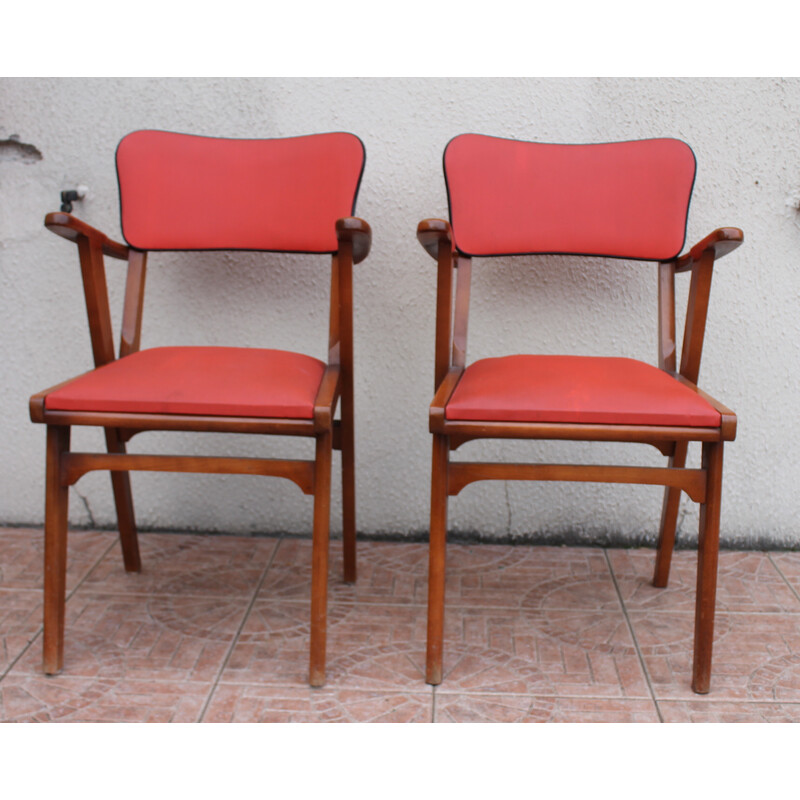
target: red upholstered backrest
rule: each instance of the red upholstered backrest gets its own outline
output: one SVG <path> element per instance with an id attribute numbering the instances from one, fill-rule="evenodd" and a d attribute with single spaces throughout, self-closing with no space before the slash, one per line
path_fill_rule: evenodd
<path id="1" fill-rule="evenodd" d="M 684 244 L 689 203 L 697 164 L 689 146 L 676 139 L 657 139 L 600 144 L 549 144 L 519 141 L 466 133 L 452 139 L 445 149 L 444 166 L 450 209 L 450 217 L 456 248 L 467 256 L 543 253 L 562 253 L 609 256 L 663 261 L 678 255 Z"/>
<path id="2" fill-rule="evenodd" d="M 353 214 L 365 157 L 363 143 L 350 133 L 330 133 L 281 139 L 246 140 L 214 138 L 142 129 L 125 136 L 116 149 L 123 235 L 129 244 L 142 250 L 231 249 L 312 252 L 336 252 L 335 221 Z"/>

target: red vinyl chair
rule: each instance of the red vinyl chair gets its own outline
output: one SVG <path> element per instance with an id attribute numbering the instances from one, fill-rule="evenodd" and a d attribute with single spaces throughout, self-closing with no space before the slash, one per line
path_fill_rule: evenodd
<path id="1" fill-rule="evenodd" d="M 427 219 L 418 224 L 418 241 L 438 263 L 434 398 L 430 408 L 430 429 L 433 435 L 428 623 L 427 682 L 438 685 L 442 680 L 447 498 L 476 480 L 558 480 L 665 485 L 654 585 L 667 584 L 681 491 L 701 505 L 692 689 L 699 694 L 709 692 L 718 552 L 723 443 L 735 439 L 736 416 L 697 387 L 713 264 L 744 241 L 737 228 L 719 228 L 681 256 L 696 168 L 692 150 L 674 138 L 587 145 L 542 144 L 467 134 L 453 138 L 444 151 L 444 168 L 451 220 Z M 658 262 L 658 366 L 623 358 L 515 354 L 467 364 L 466 351 L 472 258 L 535 254 L 587 255 Z M 668 467 L 452 462 L 449 453 L 467 442 L 486 438 L 632 442 L 652 445 L 669 458 Z M 675 275 L 687 271 L 691 277 L 680 363 L 676 352 Z M 685 468 L 688 442 L 702 442 L 702 467 Z"/>
<path id="2" fill-rule="evenodd" d="M 288 478 L 314 498 L 311 603 L 310 685 L 323 685 L 325 672 L 328 548 L 332 449 L 342 450 L 344 581 L 356 580 L 353 397 L 352 266 L 367 257 L 371 243 L 370 226 L 353 215 L 365 157 L 362 141 L 348 132 L 266 140 L 232 140 L 141 129 L 124 137 L 117 149 L 122 231 L 127 244 L 119 243 L 67 213 L 47 214 L 45 227 L 77 244 L 86 302 L 95 369 L 31 397 L 31 420 L 47 425 L 44 621 L 44 672 L 58 673 L 63 665 L 68 488 L 91 470 L 110 470 L 126 572 L 139 572 L 140 561 L 128 471 L 132 470 L 248 474 Z M 140 343 L 147 251 L 242 250 L 332 254 L 330 320 L 327 362 L 301 353 L 243 347 L 162 347 L 140 350 Z M 126 443 L 133 435 L 154 430 L 270 434 L 315 438 L 314 460 L 127 454 Z M 103 256 L 127 261 L 127 279 L 118 356 L 114 349 Z M 71 452 L 70 430 L 78 424 L 104 428 L 107 453 Z M 333 418 L 340 401 L 340 419 Z"/>

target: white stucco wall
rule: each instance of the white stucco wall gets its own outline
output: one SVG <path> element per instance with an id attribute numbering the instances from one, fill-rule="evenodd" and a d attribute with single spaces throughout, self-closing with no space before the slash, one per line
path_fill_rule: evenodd
<path id="1" fill-rule="evenodd" d="M 43 513 L 44 428 L 28 422 L 29 394 L 92 367 L 75 247 L 42 228 L 44 213 L 58 209 L 59 191 L 84 182 L 91 192 L 74 212 L 114 238 L 120 238 L 114 158 L 116 143 L 129 130 L 147 127 L 229 137 L 278 137 L 333 130 L 351 130 L 364 140 L 368 156 L 356 213 L 373 226 L 373 253 L 355 272 L 358 529 L 365 534 L 419 534 L 427 529 L 430 446 L 426 414 L 432 391 L 435 266 L 415 240 L 418 220 L 448 214 L 440 155 L 453 134 L 470 131 L 538 141 L 589 142 L 660 136 L 680 137 L 692 145 L 699 162 L 687 246 L 724 224 L 745 230 L 745 245 L 718 263 L 700 385 L 739 414 L 739 438 L 726 449 L 722 526 L 723 542 L 740 545 L 800 545 L 800 457 L 796 411 L 800 370 L 800 212 L 790 204 L 800 197 L 800 80 L 767 79 L 175 79 L 5 79 L 0 82 L 0 141 L 15 136 L 39 150 L 40 161 L 12 145 L 0 146 L 0 315 L 2 358 L 0 389 L 0 523 L 41 524 Z M 656 266 L 586 259 L 544 258 L 523 261 L 475 261 L 470 358 L 516 351 L 626 355 L 656 361 Z M 149 266 L 142 344 L 240 344 L 299 349 L 324 358 L 326 338 L 327 259 L 308 256 L 153 254 Z M 577 484 L 480 483 L 451 501 L 451 530 L 482 535 L 581 541 L 641 541 L 655 536 L 662 498 L 660 488 Z M 135 504 L 141 528 L 307 533 L 310 529 L 311 503 L 290 483 L 273 479 L 136 473 L 133 478 Z M 505 443 L 465 446 L 508 459 L 575 457 L 602 462 L 664 463 L 652 447 Z M 71 494 L 71 523 L 115 526 L 108 475 L 96 472 L 81 480 Z M 311 453 L 310 443 L 208 435 L 200 446 L 258 454 Z M 150 434 L 132 440 L 131 451 L 186 452 L 189 436 Z M 123 266 L 108 262 L 113 310 L 121 311 Z M 687 501 L 681 529 L 684 540 L 693 538 L 698 514 Z M 97 432 L 75 431 L 76 446 L 103 447 Z M 336 497 L 332 530 L 340 530 Z"/>

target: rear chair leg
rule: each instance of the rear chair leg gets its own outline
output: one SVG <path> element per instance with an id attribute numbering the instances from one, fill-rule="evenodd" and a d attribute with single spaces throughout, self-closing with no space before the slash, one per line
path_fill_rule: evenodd
<path id="1" fill-rule="evenodd" d="M 318 435 L 316 442 L 316 454 L 314 476 L 314 511 L 312 545 L 311 616 L 309 682 L 312 687 L 322 687 L 325 681 L 326 641 L 328 561 L 331 473 L 332 435 L 328 432 Z"/>
<path id="2" fill-rule="evenodd" d="M 681 494 L 681 490 L 674 487 L 666 487 L 663 502 L 657 553 L 653 581 L 653 585 L 660 588 L 667 587 L 672 555 L 674 547 Z M 670 468 L 682 469 L 685 465 L 688 446 L 688 442 L 676 442 L 675 451 L 667 463 Z"/>
<path id="3" fill-rule="evenodd" d="M 709 692 L 710 685 L 718 559 L 723 453 L 722 441 L 703 444 L 703 467 L 707 472 L 707 487 L 706 502 L 701 505 L 699 532 L 694 653 L 692 688 L 695 693 L 704 694 Z"/>
<path id="4" fill-rule="evenodd" d="M 448 437 L 434 433 L 433 442 L 431 492 L 431 505 L 428 588 L 428 617 L 426 671 L 426 683 L 437 685 L 442 682 L 443 636 L 447 518 L 449 448 Z"/>
<path id="5" fill-rule="evenodd" d="M 125 571 L 136 573 L 141 571 L 141 565 L 129 473 L 113 471 L 110 473 L 117 515 L 121 546 Z M 125 454 L 126 450 L 125 445 L 116 429 L 106 427 L 105 432 L 108 452 Z"/>
<path id="6" fill-rule="evenodd" d="M 56 674 L 62 669 L 63 663 L 65 609 L 68 507 L 68 487 L 62 483 L 61 468 L 61 455 L 69 449 L 70 437 L 70 427 L 47 426 L 45 508 L 44 601 L 43 669 L 46 674 Z"/>

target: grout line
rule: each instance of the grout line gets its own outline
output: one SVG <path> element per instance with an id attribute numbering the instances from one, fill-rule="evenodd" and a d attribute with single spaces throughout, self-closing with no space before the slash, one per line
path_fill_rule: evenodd
<path id="1" fill-rule="evenodd" d="M 107 548 L 100 554 L 92 566 L 88 568 L 84 575 L 70 591 L 66 593 L 65 604 L 69 601 L 97 567 L 102 560 L 109 554 L 118 541 L 116 539 L 111 541 Z M 0 682 L 6 677 L 14 667 L 30 649 L 43 633 L 43 622 L 38 627 L 27 644 L 18 655 L 18 656 L 11 661 L 5 671 L 0 674 Z M 43 587 L 35 590 L 41 598 L 43 594 Z"/>
<path id="2" fill-rule="evenodd" d="M 800 602 L 800 593 L 796 590 L 792 584 L 786 577 L 783 573 L 779 566 L 774 562 L 771 552 L 766 552 L 767 557 L 770 562 L 780 576 L 784 581 L 790 590 Z"/>
<path id="3" fill-rule="evenodd" d="M 629 617 L 615 573 L 606 549 L 604 547 L 603 551 L 612 581 L 616 590 L 623 614 L 629 629 L 643 672 L 660 723 L 665 721 L 658 703 L 644 659 L 631 621 Z"/>
<path id="4" fill-rule="evenodd" d="M 245 612 L 224 660 L 221 665 L 210 689 L 208 695 L 197 720 L 198 724 L 202 722 L 210 704 L 212 698 L 221 679 L 222 675 L 230 660 L 233 652 L 238 642 L 243 629 L 255 604 L 268 572 L 274 561 L 281 543 L 284 540 L 282 535 L 277 541 L 270 558 L 252 595 L 251 600 Z"/>

